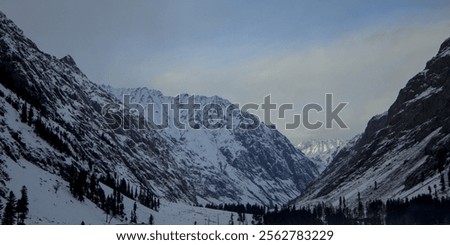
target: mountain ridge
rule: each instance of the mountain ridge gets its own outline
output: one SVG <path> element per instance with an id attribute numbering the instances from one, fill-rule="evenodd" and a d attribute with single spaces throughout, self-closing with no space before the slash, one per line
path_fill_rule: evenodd
<path id="1" fill-rule="evenodd" d="M 172 123 L 166 128 L 158 132 L 168 141 L 180 140 L 184 142 L 183 147 L 176 150 L 179 154 L 186 154 L 184 158 L 188 158 L 188 154 L 195 158 L 197 162 L 203 162 L 206 166 L 224 170 L 228 167 L 238 168 L 242 168 L 241 172 L 248 173 L 238 178 L 248 178 L 247 186 L 259 185 L 256 180 L 261 177 L 244 176 L 253 171 L 246 167 L 246 162 L 255 162 L 251 158 L 245 157 L 242 160 L 238 152 L 253 152 L 258 158 L 262 158 L 264 162 L 277 162 L 280 157 L 290 158 L 297 150 L 291 147 L 286 137 L 278 132 L 267 127 L 261 122 L 259 127 L 253 130 L 241 130 L 239 126 L 246 118 L 239 115 L 232 115 L 233 123 L 231 126 L 232 130 L 216 129 L 209 130 L 190 128 L 188 124 L 188 112 L 183 110 L 180 114 L 180 118 L 182 122 L 186 123 L 186 129 L 182 130 L 177 130 Z M 102 86 L 119 100 L 125 95 L 130 95 L 130 103 L 134 103 L 144 105 L 152 104 L 154 111 L 154 121 L 161 122 L 162 113 L 161 110 L 163 104 L 171 104 L 174 98 L 179 98 L 181 103 L 188 103 L 189 94 L 182 94 L 175 97 L 169 96 L 165 96 L 159 91 L 146 88 L 136 88 L 116 89 L 110 86 Z M 228 100 L 215 96 L 210 97 L 204 96 L 194 96 L 195 102 L 199 104 L 200 108 L 204 108 L 209 105 L 218 105 L 223 108 L 234 106 Z M 301 172 L 305 169 L 311 168 L 311 164 L 309 160 L 305 162 L 300 157 L 296 160 L 292 159 L 292 164 L 285 167 Z M 197 110 L 193 116 L 198 121 L 202 122 L 202 110 Z M 272 148 L 272 153 L 268 154 L 259 151 L 263 148 Z M 276 168 L 269 171 L 275 173 L 278 171 L 279 176 L 286 176 L 286 173 L 280 172 Z M 306 182 L 299 182 L 298 188 L 305 188 Z M 169 114 L 169 121 L 173 122 L 174 115 L 172 111 Z M 307 164 L 308 167 L 300 169 L 295 165 Z M 254 140 L 252 134 L 257 134 L 262 140 Z M 272 179 L 271 173 L 262 179 Z M 220 120 L 221 124 L 226 125 L 228 120 Z M 258 164 L 251 164 L 260 172 Z M 148 117 L 148 112 L 146 109 L 144 117 Z M 303 157 L 305 156 L 299 151 L 296 153 Z M 275 145 L 271 145 L 271 141 L 274 141 Z M 289 190 L 296 187 L 288 187 Z"/>
<path id="2" fill-rule="evenodd" d="M 449 171 L 450 133 L 450 113 L 448 109 L 450 105 L 450 39 L 446 39 L 441 45 L 438 52 L 431 60 L 427 62 L 424 70 L 420 72 L 408 81 L 405 87 L 401 89 L 396 100 L 390 107 L 387 112 L 373 117 L 369 122 L 364 132 L 352 147 L 340 151 L 322 175 L 307 188 L 303 195 L 296 199 L 296 203 L 327 202 L 336 204 L 341 196 L 355 205 L 358 195 L 364 200 L 402 198 L 426 194 L 436 186 L 440 186 L 441 175 Z"/>

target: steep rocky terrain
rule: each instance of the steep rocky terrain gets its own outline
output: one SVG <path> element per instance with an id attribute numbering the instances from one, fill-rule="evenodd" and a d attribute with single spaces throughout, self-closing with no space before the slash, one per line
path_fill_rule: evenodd
<path id="1" fill-rule="evenodd" d="M 297 199 L 297 203 L 301 204 L 312 202 L 324 201 L 336 204 L 340 196 L 354 203 L 359 192 L 363 200 L 380 198 L 384 199 L 409 197 L 430 192 L 445 196 L 447 191 L 442 191 L 440 185 L 441 176 L 448 185 L 447 174 L 449 170 L 450 132 L 450 38 L 442 43 L 436 56 L 427 62 L 425 69 L 413 77 L 400 92 L 396 100 L 387 112 L 372 118 L 369 122 L 365 131 L 352 147 L 345 148 L 335 157 L 330 165 L 316 181 L 310 185 L 304 195 Z"/>
<path id="2" fill-rule="evenodd" d="M 209 129 L 205 127 L 204 114 L 204 108 L 211 108 L 213 114 L 218 112 L 212 107 L 219 106 L 226 113 L 228 108 L 233 107 L 232 103 L 219 97 L 194 96 L 194 102 L 199 104 L 199 109 L 193 112 L 193 116 L 190 120 L 188 110 L 181 110 L 178 116 L 186 129 L 180 129 L 175 126 L 174 111 L 170 110 L 163 111 L 164 105 L 172 105 L 175 98 L 164 95 L 159 91 L 146 88 L 126 89 L 119 89 L 108 86 L 102 86 L 119 100 L 124 100 L 124 96 L 130 96 L 129 104 L 140 104 L 144 109 L 144 117 L 148 118 L 148 106 L 152 105 L 153 111 L 151 120 L 156 124 L 161 124 L 164 112 L 168 115 L 168 127 L 157 131 L 166 142 L 174 142 L 170 146 L 172 151 L 176 153 L 175 157 L 188 178 L 202 186 L 207 187 L 204 194 L 221 200 L 223 196 L 251 196 L 255 199 L 265 203 L 270 199 L 281 201 L 275 192 L 284 192 L 292 196 L 295 190 L 303 189 L 312 178 L 300 178 L 296 176 L 316 176 L 317 173 L 309 160 L 289 143 L 287 139 L 277 131 L 269 128 L 260 122 L 258 128 L 249 130 L 240 128 L 241 123 L 249 120 L 249 115 L 244 116 L 239 111 L 235 110 L 231 113 L 229 118 L 223 115 L 211 122 L 222 127 Z M 187 104 L 190 96 L 186 94 L 181 94 L 175 99 L 179 99 L 181 104 Z M 225 187 L 237 189 L 243 188 L 240 186 L 245 186 L 243 194 L 238 192 L 226 193 Z M 192 127 L 188 124 L 193 119 L 200 125 Z"/>

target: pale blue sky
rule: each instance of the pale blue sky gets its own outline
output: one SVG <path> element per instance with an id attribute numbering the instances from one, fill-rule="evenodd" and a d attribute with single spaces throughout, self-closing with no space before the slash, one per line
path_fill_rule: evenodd
<path id="1" fill-rule="evenodd" d="M 74 57 L 80 68 L 95 82 L 121 87 L 145 86 L 160 90 L 169 95 L 185 92 L 209 95 L 218 95 L 235 102 L 261 102 L 264 95 L 271 93 L 277 103 L 295 102 L 299 113 L 304 103 L 315 102 L 323 103 L 326 92 L 334 93 L 337 100 L 351 102 L 344 114 L 351 130 L 282 131 L 295 143 L 304 138 L 327 138 L 340 137 L 347 138 L 363 130 L 370 117 L 387 109 L 409 78 L 422 69 L 426 61 L 434 55 L 440 43 L 450 35 L 450 1 L 280 1 L 204 0 L 118 1 L 0 0 L 0 9 L 20 27 L 43 50 L 58 57 L 70 54 Z"/>

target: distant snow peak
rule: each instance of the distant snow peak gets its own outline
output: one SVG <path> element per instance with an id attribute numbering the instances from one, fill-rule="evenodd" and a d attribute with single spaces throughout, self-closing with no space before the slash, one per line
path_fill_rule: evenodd
<path id="1" fill-rule="evenodd" d="M 346 141 L 341 139 L 333 139 L 321 140 L 314 139 L 302 142 L 296 146 L 309 158 L 315 163 L 320 173 L 330 164 L 333 158 L 342 148 L 342 147 L 346 145 Z"/>

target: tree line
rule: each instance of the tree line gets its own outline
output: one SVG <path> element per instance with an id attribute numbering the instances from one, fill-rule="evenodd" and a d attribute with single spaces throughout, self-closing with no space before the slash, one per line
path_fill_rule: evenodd
<path id="1" fill-rule="evenodd" d="M 160 199 L 155 196 L 150 190 L 141 188 L 131 185 L 123 178 L 117 181 L 116 182 L 117 176 L 112 177 L 109 173 L 104 177 L 100 177 L 99 181 L 103 183 L 112 189 L 116 189 L 125 196 L 133 200 L 137 200 L 141 204 L 153 210 L 158 211 L 160 207 Z"/>
<path id="2" fill-rule="evenodd" d="M 268 212 L 263 216 L 264 224 L 269 225 L 320 225 L 324 224 L 333 225 L 380 225 L 384 224 L 391 225 L 435 225 L 450 224 L 450 198 L 444 197 L 440 198 L 430 194 L 423 194 L 412 198 L 396 199 L 391 199 L 384 202 L 381 200 L 370 200 L 365 202 L 361 201 L 358 194 L 357 206 L 353 208 L 348 207 L 344 198 L 340 197 L 339 206 L 335 207 L 321 203 L 315 205 L 297 208 L 294 205 L 289 207 L 284 208 L 279 211 L 274 211 Z"/>
<path id="3" fill-rule="evenodd" d="M 252 219 L 251 223 L 257 225 L 263 224 L 263 216 L 268 209 L 264 205 L 254 204 L 253 205 L 248 203 L 246 205 L 242 204 L 232 204 L 234 203 L 229 204 L 225 203 L 226 204 L 216 204 L 210 203 L 205 205 L 205 208 L 233 212 L 237 213 L 237 222 L 240 224 L 244 224 L 246 220 L 245 218 L 245 214 L 252 214 Z M 232 213 L 230 219 L 228 223 L 232 226 L 234 223 L 234 216 Z"/>
<path id="4" fill-rule="evenodd" d="M 248 203 L 246 205 L 242 204 L 226 204 L 228 203 L 222 204 L 216 204 L 210 203 L 205 205 L 205 208 L 220 210 L 234 212 L 238 213 L 259 214 L 264 214 L 266 211 L 266 207 L 262 205 L 254 204 L 252 205 Z"/>

